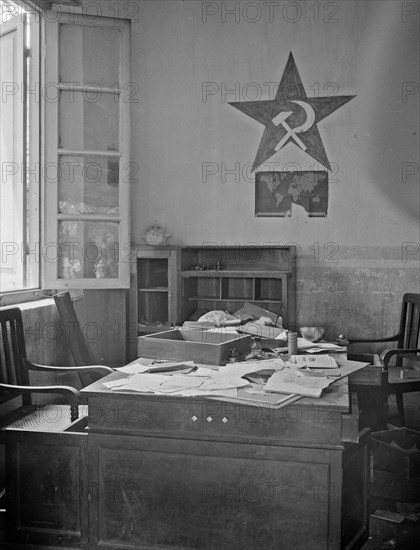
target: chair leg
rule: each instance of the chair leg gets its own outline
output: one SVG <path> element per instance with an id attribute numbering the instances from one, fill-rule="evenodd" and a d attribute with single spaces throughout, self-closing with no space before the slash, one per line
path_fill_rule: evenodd
<path id="1" fill-rule="evenodd" d="M 77 404 L 73 404 L 70 406 L 70 410 L 71 422 L 72 422 L 78 419 L 79 414 L 78 413 L 78 406 Z"/>
<path id="2" fill-rule="evenodd" d="M 405 426 L 405 415 L 403 398 L 403 394 L 401 393 L 397 393 L 396 396 L 396 401 L 399 421 L 402 426 Z"/>

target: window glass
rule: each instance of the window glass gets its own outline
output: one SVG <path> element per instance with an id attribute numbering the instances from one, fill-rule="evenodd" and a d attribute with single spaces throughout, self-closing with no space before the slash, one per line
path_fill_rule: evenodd
<path id="1" fill-rule="evenodd" d="M 102 87 L 119 88 L 120 46 L 120 30 L 109 27 L 101 28 L 64 24 L 60 28 L 60 81 L 64 83 L 86 84 L 90 83 Z"/>
<path id="2" fill-rule="evenodd" d="M 118 150 L 119 146 L 119 98 L 111 93 L 105 93 L 97 89 L 92 89 L 92 92 L 86 91 L 62 90 L 60 94 L 60 113 L 59 118 L 60 146 L 65 149 L 82 150 L 86 149 L 100 151 Z"/>
<path id="3" fill-rule="evenodd" d="M 59 239 L 57 248 L 53 243 L 48 243 L 44 248 L 47 261 L 58 262 L 58 277 L 62 279 L 93 278 L 119 278 L 119 251 L 118 247 L 119 229 L 118 223 L 104 222 L 97 221 L 93 222 L 72 220 L 72 221 L 59 221 Z"/>
<path id="4" fill-rule="evenodd" d="M 92 213 L 119 214 L 119 159 L 94 156 L 61 155 L 59 166 L 59 199 L 58 212 L 66 214 L 88 214 Z"/>
<path id="5" fill-rule="evenodd" d="M 39 19 L 34 14 L 30 15 L 19 5 L 13 1 L 0 1 L 0 87 L 1 91 L 0 114 L 0 238 L 1 244 L 0 281 L 0 293 L 19 291 L 39 287 L 39 129 Z"/>

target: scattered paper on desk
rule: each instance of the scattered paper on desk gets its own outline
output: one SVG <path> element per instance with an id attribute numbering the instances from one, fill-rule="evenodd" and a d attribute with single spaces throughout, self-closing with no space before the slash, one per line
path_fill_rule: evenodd
<path id="1" fill-rule="evenodd" d="M 206 329 L 206 332 L 216 333 L 223 334 L 237 334 L 237 325 L 238 325 L 240 321 L 238 320 L 239 321 L 232 326 L 223 326 Z"/>
<path id="2" fill-rule="evenodd" d="M 300 337 L 298 337 L 297 341 L 297 345 L 299 350 L 302 350 L 314 347 L 315 345 L 314 343 L 310 341 Z"/>
<path id="3" fill-rule="evenodd" d="M 160 388 L 183 388 L 187 389 L 200 387 L 204 383 L 206 379 L 200 376 L 184 375 L 174 375 L 165 377 L 165 381 L 161 384 Z"/>
<path id="4" fill-rule="evenodd" d="M 127 384 L 127 378 L 124 378 L 113 381 L 103 383 L 106 387 L 111 389 L 116 388 L 120 389 L 119 388 Z"/>
<path id="5" fill-rule="evenodd" d="M 321 342 L 319 343 L 313 344 L 313 347 L 309 348 L 305 348 L 305 352 L 313 354 L 317 353 L 330 352 L 345 352 L 347 347 L 343 346 L 339 346 L 335 344 L 327 342 Z"/>
<path id="6" fill-rule="evenodd" d="M 317 356 L 309 355 L 291 355 L 289 363 L 295 364 L 299 366 L 299 368 L 305 367 L 314 368 L 337 368 L 338 364 L 334 358 L 328 355 Z"/>
<path id="7" fill-rule="evenodd" d="M 150 365 L 147 371 L 151 373 L 154 372 L 166 372 L 173 371 L 182 370 L 190 368 L 190 369 L 194 368 L 194 361 L 180 361 L 176 362 L 166 361 L 164 362 L 156 362 Z"/>
<path id="8" fill-rule="evenodd" d="M 156 374 L 140 373 L 127 378 L 124 380 L 125 384 L 117 386 L 112 386 L 112 389 L 117 389 L 123 391 L 152 392 L 159 390 L 161 385 L 164 381 L 168 380 L 168 376 Z"/>
<path id="9" fill-rule="evenodd" d="M 236 389 L 244 387 L 249 386 L 249 382 L 238 375 L 217 375 L 205 379 L 199 390 L 206 390 L 210 391 L 219 390 L 232 389 Z"/>
<path id="10" fill-rule="evenodd" d="M 115 369 L 126 374 L 138 374 L 146 372 L 164 372 L 177 371 L 187 369 L 194 369 L 194 361 L 157 361 L 152 359 L 140 358 L 134 362 L 122 367 Z"/>
<path id="11" fill-rule="evenodd" d="M 256 361 L 250 361 L 228 364 L 220 369 L 220 373 L 223 373 L 224 375 L 229 374 L 244 376 L 247 374 L 255 373 L 266 370 L 279 370 L 283 369 L 285 365 L 284 361 L 280 358 L 274 358 L 276 359 L 271 359 Z"/>
<path id="12" fill-rule="evenodd" d="M 323 390 L 331 384 L 334 381 L 325 377 L 319 377 L 307 376 L 304 372 L 287 369 L 275 372 L 266 383 L 265 390 L 271 392 L 289 394 L 296 394 L 308 397 L 320 397 Z"/>
<path id="13" fill-rule="evenodd" d="M 122 372 L 126 374 L 136 374 L 144 372 L 146 372 L 149 370 L 149 366 L 140 364 L 141 363 L 133 363 L 135 364 L 130 364 L 116 369 L 117 371 Z"/>
<path id="14" fill-rule="evenodd" d="M 235 399 L 238 395 L 238 390 L 234 388 L 209 391 L 210 390 L 201 390 L 200 388 L 196 390 L 185 390 L 180 393 L 183 397 L 205 397 L 226 398 L 230 398 Z"/>
<path id="15" fill-rule="evenodd" d="M 204 367 L 198 367 L 197 370 L 190 374 L 188 375 L 190 376 L 194 376 L 207 377 L 213 375 L 213 374 L 215 371 L 215 370 Z"/>
<path id="16" fill-rule="evenodd" d="M 262 338 L 281 340 L 287 340 L 287 332 L 282 328 L 264 325 L 254 321 L 255 322 L 249 322 L 244 325 L 242 325 L 238 328 L 238 332 L 243 333 Z"/>
<path id="17" fill-rule="evenodd" d="M 245 405 L 273 409 L 278 409 L 302 398 L 300 395 L 291 394 L 267 393 L 262 394 L 260 393 L 251 393 L 250 387 L 245 389 L 239 389 L 237 392 L 237 397 L 232 399 L 227 396 L 226 395 L 224 400 Z M 214 396 L 208 396 L 211 398 Z"/>

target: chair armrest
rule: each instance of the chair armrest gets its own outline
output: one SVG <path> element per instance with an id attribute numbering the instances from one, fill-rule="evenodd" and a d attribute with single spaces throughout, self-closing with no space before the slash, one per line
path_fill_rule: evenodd
<path id="1" fill-rule="evenodd" d="M 78 390 L 69 386 L 29 386 L 13 385 L 0 383 L 0 389 L 5 392 L 14 394 L 18 395 L 36 393 L 57 393 L 62 395 L 70 405 L 77 405 L 79 401 L 79 394 Z"/>
<path id="2" fill-rule="evenodd" d="M 349 345 L 355 343 L 377 343 L 386 342 L 397 341 L 400 335 L 398 334 L 393 336 L 385 338 L 361 338 L 357 337 L 353 338 L 347 338 L 348 343 Z"/>
<path id="3" fill-rule="evenodd" d="M 52 372 L 64 374 L 65 373 L 92 373 L 100 375 L 98 378 L 103 377 L 115 371 L 113 369 L 106 366 L 100 365 L 76 366 L 50 366 L 33 363 L 25 359 L 25 365 L 28 370 L 38 371 L 45 372 Z"/>
<path id="4" fill-rule="evenodd" d="M 380 359 L 384 367 L 387 371 L 390 359 L 395 356 L 399 357 L 402 356 L 414 356 L 411 358 L 416 359 L 417 358 L 420 362 L 420 357 L 416 356 L 415 353 L 420 353 L 420 349 L 389 349 L 383 351 L 380 356 Z"/>
<path id="5" fill-rule="evenodd" d="M 68 366 L 64 367 L 60 366 L 49 366 L 32 363 L 25 359 L 25 365 L 28 370 L 47 373 L 64 374 L 77 374 L 82 386 L 86 387 L 109 374 L 115 371 L 112 368 L 100 365 L 81 366 Z"/>

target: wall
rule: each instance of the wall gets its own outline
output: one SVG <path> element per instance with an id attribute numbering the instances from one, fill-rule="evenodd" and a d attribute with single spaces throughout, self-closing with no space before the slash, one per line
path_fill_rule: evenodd
<path id="1" fill-rule="evenodd" d="M 298 263 L 298 322 L 328 324 L 332 333 L 389 335 L 396 327 L 398 306 L 403 291 L 419 292 L 419 95 L 419 7 L 417 2 L 384 1 L 292 2 L 194 2 L 153 0 L 138 3 L 139 13 L 132 21 L 132 80 L 139 84 L 138 104 L 132 104 L 132 160 L 139 165 L 139 183 L 132 187 L 132 240 L 141 243 L 144 230 L 156 220 L 167 225 L 172 236 L 170 244 L 195 245 L 207 242 L 235 244 L 296 243 L 301 253 Z M 308 96 L 333 94 L 358 96 L 319 124 L 320 134 L 334 170 L 330 175 L 328 217 L 310 219 L 301 207 L 294 205 L 291 218 L 255 218 L 253 177 L 249 170 L 261 139 L 263 126 L 230 106 L 226 102 L 269 98 L 278 87 L 265 84 L 280 81 L 290 51 L 293 55 Z M 297 163 L 302 170 L 320 169 L 311 158 L 290 143 L 271 159 L 281 171 L 289 163 Z M 203 167 L 210 166 L 216 173 L 203 178 Z M 213 94 L 202 95 L 205 85 Z"/>

